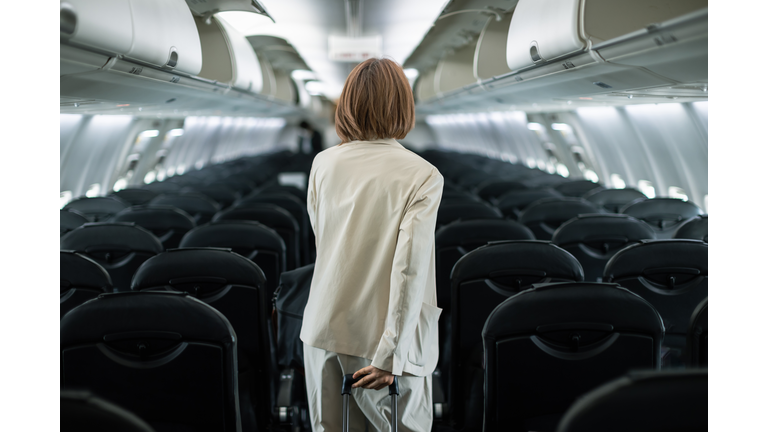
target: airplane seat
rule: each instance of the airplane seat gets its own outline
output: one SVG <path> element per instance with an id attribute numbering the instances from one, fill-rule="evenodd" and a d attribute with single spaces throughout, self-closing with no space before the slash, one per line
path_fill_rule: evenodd
<path id="1" fill-rule="evenodd" d="M 99 294 L 113 292 L 111 279 L 108 272 L 93 260 L 75 252 L 61 250 L 60 255 L 60 318 L 72 309 L 89 300 L 96 298 Z"/>
<path id="2" fill-rule="evenodd" d="M 194 219 L 188 214 L 179 208 L 171 206 L 155 205 L 137 205 L 125 209 L 111 218 L 110 222 L 132 222 L 141 227 L 146 229 L 154 234 L 162 244 L 164 249 L 168 249 L 177 248 L 183 236 L 190 230 L 196 226 Z"/>
<path id="3" fill-rule="evenodd" d="M 225 187 L 238 193 L 242 197 L 246 196 L 257 188 L 257 184 L 249 178 L 241 175 L 230 175 L 226 177 L 215 181 L 210 185 Z"/>
<path id="4" fill-rule="evenodd" d="M 260 187 L 262 188 L 257 189 L 257 193 L 263 194 L 282 193 L 287 193 L 292 195 L 296 197 L 302 201 L 302 202 L 306 203 L 306 192 L 303 190 L 295 186 L 290 186 L 275 184 L 271 185 L 267 185 Z"/>
<path id="5" fill-rule="evenodd" d="M 682 367 L 682 354 L 685 346 L 686 334 L 690 318 L 697 305 L 708 296 L 708 244 L 699 240 L 677 239 L 646 240 L 635 245 L 629 246 L 616 253 L 606 264 L 603 281 L 617 283 L 644 298 L 657 309 L 663 320 L 667 332 L 663 343 L 664 351 L 664 367 Z"/>
<path id="6" fill-rule="evenodd" d="M 75 210 L 60 210 L 60 237 L 67 233 L 84 224 L 89 222 L 87 216 L 80 212 Z"/>
<path id="7" fill-rule="evenodd" d="M 542 189 L 520 190 L 514 190 L 506 193 L 497 198 L 497 206 L 506 218 L 515 220 L 519 220 L 520 213 L 530 204 L 543 198 L 562 198 L 563 195 L 551 188 L 540 188 Z"/>
<path id="8" fill-rule="evenodd" d="M 159 194 L 176 193 L 180 192 L 183 187 L 181 184 L 172 182 L 168 180 L 162 181 L 157 181 L 140 186 L 140 188 L 156 192 Z"/>
<path id="9" fill-rule="evenodd" d="M 618 214 L 584 214 L 569 220 L 559 227 L 553 235 L 552 242 L 570 253 L 579 260 L 584 271 L 586 281 L 601 282 L 604 268 L 609 259 L 620 250 L 630 245 L 638 243 L 642 240 L 655 239 L 655 231 L 644 222 L 626 215 Z"/>
<path id="10" fill-rule="evenodd" d="M 706 369 L 697 370 L 653 371 L 635 371 L 597 387 L 584 395 L 571 406 L 558 426 L 557 432 L 611 432 L 619 430 L 623 432 L 665 432 L 698 431 L 703 432 L 708 430 L 708 373 Z"/>
<path id="11" fill-rule="evenodd" d="M 699 215 L 686 221 L 678 228 L 673 237 L 674 238 L 692 239 L 701 240 L 708 243 L 708 215 Z"/>
<path id="12" fill-rule="evenodd" d="M 686 221 L 699 215 L 703 214 L 702 210 L 694 204 L 690 202 L 675 198 L 652 198 L 654 199 L 637 200 L 630 203 L 620 209 L 620 213 L 627 214 L 641 220 L 646 222 L 656 230 L 658 239 L 668 239 L 672 238 L 677 230 Z"/>
<path id="13" fill-rule="evenodd" d="M 483 400 L 483 347 L 481 333 L 486 320 L 493 310 L 505 300 L 530 287 L 534 284 L 563 281 L 583 281 L 584 273 L 578 261 L 565 250 L 548 242 L 537 240 L 491 242 L 466 254 L 457 261 L 451 273 L 451 308 L 449 386 L 448 396 L 452 420 L 457 426 L 472 430 L 482 425 Z"/>
<path id="14" fill-rule="evenodd" d="M 441 203 L 453 202 L 457 202 L 461 203 L 466 202 L 473 203 L 477 202 L 482 203 L 483 201 L 477 196 L 473 194 L 466 192 L 460 192 L 448 190 L 444 189 L 441 198 Z"/>
<path id="15" fill-rule="evenodd" d="M 510 191 L 517 190 L 526 190 L 527 186 L 523 183 L 515 180 L 493 179 L 480 183 L 473 192 L 482 199 L 491 202 L 501 196 Z"/>
<path id="16" fill-rule="evenodd" d="M 578 198 L 582 197 L 586 194 L 592 192 L 605 189 L 601 184 L 587 180 L 572 180 L 554 186 L 554 189 L 567 197 L 573 197 Z"/>
<path id="17" fill-rule="evenodd" d="M 133 188 L 128 188 L 110 193 L 107 197 L 116 197 L 126 202 L 132 206 L 139 205 L 144 205 L 160 194 L 158 192 L 147 189 Z"/>
<path id="18" fill-rule="evenodd" d="M 520 214 L 518 221 L 531 229 L 538 240 L 551 240 L 554 233 L 565 222 L 582 214 L 594 214 L 603 213 L 603 210 L 595 205 L 581 198 L 543 198 L 532 203 L 525 208 Z"/>
<path id="19" fill-rule="evenodd" d="M 99 222 L 86 224 L 64 235 L 60 240 L 60 249 L 75 251 L 93 260 L 105 269 L 109 274 L 115 291 L 127 291 L 134 273 L 144 261 L 163 251 L 162 243 L 149 231 L 133 223 L 119 222 Z"/>
<path id="20" fill-rule="evenodd" d="M 474 190 L 479 184 L 494 177 L 496 177 L 482 169 L 471 169 L 464 168 L 460 174 L 455 179 L 455 183 L 460 187 L 468 191 Z"/>
<path id="21" fill-rule="evenodd" d="M 485 390 L 484 431 L 554 431 L 561 417 L 578 397 L 599 385 L 635 369 L 658 369 L 664 328 L 658 312 L 643 298 L 615 284 L 584 282 L 566 282 L 537 285 L 505 300 L 490 314 L 482 331 L 485 365 Z"/>
<path id="22" fill-rule="evenodd" d="M 99 222 L 107 220 L 115 214 L 129 206 L 129 204 L 119 198 L 111 197 L 84 197 L 73 200 L 64 206 L 62 210 L 74 210 L 83 214 L 88 218 L 89 222 Z"/>
<path id="23" fill-rule="evenodd" d="M 701 301 L 692 314 L 688 327 L 686 341 L 686 367 L 693 368 L 707 367 L 708 363 L 708 298 Z"/>
<path id="24" fill-rule="evenodd" d="M 201 225 L 210 222 L 214 214 L 218 212 L 221 208 L 218 203 L 203 194 L 194 192 L 179 192 L 175 193 L 170 193 L 162 194 L 150 201 L 150 205 L 157 205 L 172 206 L 182 210 L 191 216 L 197 225 Z"/>
<path id="25" fill-rule="evenodd" d="M 252 261 L 230 250 L 204 247 L 189 247 L 164 252 L 149 260 L 137 270 L 131 285 L 132 291 L 173 291 L 184 292 L 219 311 L 231 324 L 237 337 L 238 368 L 240 377 L 240 409 L 244 426 L 256 424 L 259 430 L 265 430 L 270 420 L 278 374 L 275 366 L 270 315 L 270 300 L 272 295 L 267 288 L 267 278 L 262 268 Z"/>
<path id="26" fill-rule="evenodd" d="M 648 198 L 641 192 L 633 188 L 613 189 L 605 189 L 597 188 L 586 193 L 583 198 L 603 208 L 611 213 L 619 213 L 620 209 L 629 203 L 638 200 L 644 200 Z"/>
<path id="27" fill-rule="evenodd" d="M 120 432 L 156 432 L 153 428 L 137 416 L 129 411 L 103 399 L 86 390 L 60 390 L 60 432 L 99 432 L 103 431 Z"/>
<path id="28" fill-rule="evenodd" d="M 298 224 L 291 214 L 277 205 L 265 203 L 255 203 L 236 208 L 232 208 L 227 210 L 221 211 L 215 215 L 212 221 L 214 222 L 222 220 L 241 220 L 258 222 L 274 230 L 284 241 L 286 248 L 286 270 L 292 270 L 298 267 L 301 260 L 301 254 L 300 233 Z"/>
<path id="29" fill-rule="evenodd" d="M 479 202 L 465 202 L 447 201 L 440 203 L 437 213 L 436 230 L 452 222 L 459 220 L 463 221 L 481 219 L 502 219 L 502 214 L 498 209 L 490 205 Z"/>
<path id="30" fill-rule="evenodd" d="M 182 192 L 196 192 L 206 196 L 219 204 L 221 209 L 225 209 L 231 206 L 235 201 L 241 197 L 239 193 L 231 189 L 224 186 L 208 185 L 202 186 L 188 186 L 183 189 Z"/>
<path id="31" fill-rule="evenodd" d="M 315 256 L 315 241 L 313 232 L 309 222 L 309 217 L 305 203 L 291 194 L 285 193 L 267 193 L 263 194 L 256 192 L 244 197 L 233 205 L 233 208 L 245 207 L 255 203 L 262 204 L 266 203 L 276 205 L 282 208 L 291 214 L 297 222 L 299 226 L 300 239 L 302 256 L 301 257 L 301 265 L 306 265 L 314 262 Z"/>
<path id="32" fill-rule="evenodd" d="M 84 388 L 134 413 L 158 431 L 241 431 L 238 396 L 237 337 L 227 318 L 214 308 L 184 293 L 174 292 L 126 292 L 104 294 L 72 310 L 60 320 L 60 379 L 62 388 Z"/>
<path id="33" fill-rule="evenodd" d="M 258 222 L 237 220 L 221 220 L 196 227 L 188 232 L 182 239 L 179 248 L 198 248 L 203 247 L 226 248 L 254 262 L 263 272 L 266 278 L 265 286 L 270 299 L 277 286 L 279 276 L 286 268 L 286 247 L 281 237 L 272 229 Z"/>

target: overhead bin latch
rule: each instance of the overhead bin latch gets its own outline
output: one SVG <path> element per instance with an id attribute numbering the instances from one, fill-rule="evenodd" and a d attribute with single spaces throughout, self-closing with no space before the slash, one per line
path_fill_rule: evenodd
<path id="1" fill-rule="evenodd" d="M 77 15 L 72 5 L 68 3 L 64 2 L 60 4 L 60 34 L 67 37 L 72 36 L 75 32 L 77 25 Z"/>
<path id="2" fill-rule="evenodd" d="M 534 63 L 539 63 L 545 60 L 541 57 L 539 50 L 537 41 L 532 41 L 531 43 L 530 50 L 530 54 L 531 58 Z"/>
<path id="3" fill-rule="evenodd" d="M 172 69 L 176 67 L 178 62 L 178 55 L 176 47 L 172 46 L 169 52 L 169 56 L 168 60 L 164 66 L 164 67 Z"/>

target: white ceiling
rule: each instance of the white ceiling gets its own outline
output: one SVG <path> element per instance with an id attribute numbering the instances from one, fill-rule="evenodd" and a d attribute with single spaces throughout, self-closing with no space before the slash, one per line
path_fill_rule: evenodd
<path id="1" fill-rule="evenodd" d="M 447 0 L 261 0 L 274 19 L 275 23 L 265 17 L 246 12 L 222 12 L 217 15 L 246 35 L 269 35 L 283 38 L 293 45 L 324 86 L 323 92 L 331 99 L 336 99 L 340 94 L 347 76 L 355 64 L 328 60 L 328 36 L 347 36 L 346 1 L 356 1 L 362 16 L 361 36 L 382 35 L 384 55 L 402 64 L 420 42 L 447 4 Z"/>

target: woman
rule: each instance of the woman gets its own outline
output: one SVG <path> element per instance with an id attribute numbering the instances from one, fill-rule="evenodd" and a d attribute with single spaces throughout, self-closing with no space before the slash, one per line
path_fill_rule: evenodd
<path id="1" fill-rule="evenodd" d="M 355 385 L 350 402 L 350 430 L 365 430 L 366 421 L 374 430 L 389 431 L 390 402 L 386 388 L 399 375 L 400 396 L 398 406 L 400 431 L 430 431 L 432 421 L 432 374 L 438 358 L 437 322 L 441 310 L 436 307 L 434 245 L 436 217 L 444 180 L 436 168 L 398 143 L 415 125 L 414 97 L 401 67 L 388 59 L 369 59 L 356 67 L 347 78 L 336 113 L 336 131 L 343 142 L 320 153 L 314 160 L 309 180 L 307 207 L 316 238 L 317 258 L 301 333 L 304 344 L 306 380 L 314 432 L 341 430 L 341 381 L 343 375 L 353 373 L 362 379 Z"/>

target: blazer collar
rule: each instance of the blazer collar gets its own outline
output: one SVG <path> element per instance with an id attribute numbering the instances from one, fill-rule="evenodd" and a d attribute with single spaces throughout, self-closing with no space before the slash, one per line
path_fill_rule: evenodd
<path id="1" fill-rule="evenodd" d="M 389 145 L 402 148 L 404 147 L 393 138 L 388 138 L 386 139 L 381 139 L 366 141 L 368 140 L 361 140 L 351 141 L 347 143 L 342 144 L 341 146 L 362 144 Z"/>

